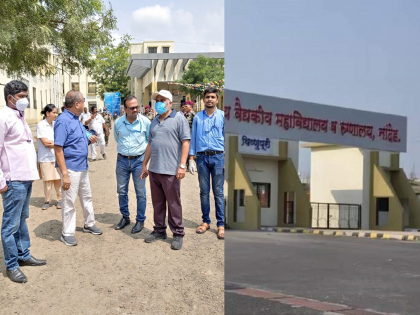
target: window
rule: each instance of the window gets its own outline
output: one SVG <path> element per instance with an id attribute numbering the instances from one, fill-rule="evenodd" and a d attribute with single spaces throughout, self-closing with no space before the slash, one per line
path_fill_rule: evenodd
<path id="1" fill-rule="evenodd" d="M 239 206 L 241 207 L 245 207 L 245 190 L 239 190 Z"/>
<path id="2" fill-rule="evenodd" d="M 41 105 L 42 110 L 43 108 L 43 102 L 42 91 L 40 91 Z"/>
<path id="3" fill-rule="evenodd" d="M 270 193 L 271 185 L 268 183 L 253 183 L 253 187 L 262 208 L 270 208 Z"/>
<path id="4" fill-rule="evenodd" d="M 163 47 L 163 53 L 169 53 L 169 47 Z"/>
<path id="5" fill-rule="evenodd" d="M 294 224 L 295 218 L 294 213 L 295 211 L 294 206 L 294 202 L 295 196 L 294 192 L 285 192 L 284 195 L 284 223 L 287 224 Z"/>
<path id="6" fill-rule="evenodd" d="M 238 222 L 237 217 L 238 219 L 238 207 L 245 207 L 245 190 L 234 190 L 234 201 L 233 222 Z"/>
<path id="7" fill-rule="evenodd" d="M 89 82 L 88 85 L 88 94 L 92 95 L 96 95 L 96 82 Z"/>
<path id="8" fill-rule="evenodd" d="M 157 47 L 148 47 L 148 53 L 157 53 Z"/>
<path id="9" fill-rule="evenodd" d="M 36 89 L 37 88 L 33 87 L 33 103 L 34 107 L 32 108 L 37 109 L 37 104 L 36 93 Z"/>
<path id="10" fill-rule="evenodd" d="M 79 83 L 77 82 L 72 82 L 71 85 L 71 89 L 73 90 L 80 91 L 79 87 Z"/>
<path id="11" fill-rule="evenodd" d="M 380 226 L 382 225 L 386 225 L 388 224 L 389 206 L 389 198 L 376 198 L 376 225 Z"/>

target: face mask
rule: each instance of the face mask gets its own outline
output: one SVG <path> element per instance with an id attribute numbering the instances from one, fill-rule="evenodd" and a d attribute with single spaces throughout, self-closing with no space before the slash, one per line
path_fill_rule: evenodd
<path id="1" fill-rule="evenodd" d="M 156 111 L 159 115 L 163 114 L 167 111 L 166 107 L 166 103 L 161 102 L 157 102 L 155 105 L 155 109 Z"/>
<path id="2" fill-rule="evenodd" d="M 19 111 L 23 111 L 28 107 L 29 103 L 28 99 L 26 98 L 24 98 L 17 100 L 12 96 L 12 98 L 16 100 L 16 104 L 15 105 L 16 107 Z"/>

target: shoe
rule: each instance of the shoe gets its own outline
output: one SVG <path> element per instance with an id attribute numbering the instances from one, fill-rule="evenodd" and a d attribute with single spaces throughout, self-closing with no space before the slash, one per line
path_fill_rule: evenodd
<path id="1" fill-rule="evenodd" d="M 91 159 L 91 163 L 92 162 L 96 161 L 96 159 Z"/>
<path id="2" fill-rule="evenodd" d="M 144 222 L 136 221 L 136 223 L 132 229 L 131 233 L 134 234 L 141 232 L 141 231 L 144 227 Z"/>
<path id="3" fill-rule="evenodd" d="M 50 207 L 50 203 L 48 202 L 44 202 L 43 207 L 42 205 L 42 210 L 45 210 L 49 208 Z"/>
<path id="4" fill-rule="evenodd" d="M 159 239 L 166 239 L 167 237 L 167 236 L 166 232 L 162 233 L 157 233 L 153 231 L 153 232 L 146 237 L 145 240 L 146 243 L 151 243 Z"/>
<path id="5" fill-rule="evenodd" d="M 130 219 L 128 218 L 123 217 L 120 221 L 115 228 L 115 230 L 120 230 L 127 226 L 129 223 L 130 225 Z"/>
<path id="6" fill-rule="evenodd" d="M 58 209 L 61 209 L 62 208 L 61 203 L 61 201 L 58 201 L 56 205 L 57 210 Z"/>
<path id="7" fill-rule="evenodd" d="M 31 256 L 28 260 L 24 261 L 20 260 L 18 260 L 19 265 L 22 266 L 41 266 L 46 264 L 46 260 L 36 259 L 35 257 Z"/>
<path id="8" fill-rule="evenodd" d="M 77 242 L 74 236 L 66 236 L 62 235 L 61 237 L 61 241 L 65 243 L 68 246 L 73 246 L 77 245 Z"/>
<path id="9" fill-rule="evenodd" d="M 97 235 L 101 235 L 103 232 L 104 231 L 95 226 L 97 225 L 94 225 L 91 227 L 84 226 L 83 231 L 84 232 L 93 233 L 91 234 Z"/>
<path id="10" fill-rule="evenodd" d="M 7 275 L 10 279 L 11 281 L 19 283 L 23 283 L 27 282 L 27 278 L 19 268 L 18 268 L 14 270 L 8 270 L 6 271 Z"/>
<path id="11" fill-rule="evenodd" d="M 104 154 L 106 153 L 102 154 L 104 161 L 107 157 L 106 154 Z"/>
<path id="12" fill-rule="evenodd" d="M 171 244 L 171 249 L 176 250 L 180 250 L 182 247 L 183 241 L 183 237 L 178 236 L 174 236 L 173 240 Z"/>
<path id="13" fill-rule="evenodd" d="M 105 146 L 108 146 L 108 144 L 107 142 Z"/>

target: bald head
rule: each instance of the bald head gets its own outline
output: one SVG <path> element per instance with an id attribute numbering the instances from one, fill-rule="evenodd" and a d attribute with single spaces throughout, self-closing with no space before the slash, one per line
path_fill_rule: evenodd
<path id="1" fill-rule="evenodd" d="M 75 90 L 71 90 L 66 94 L 65 99 L 65 105 L 66 109 L 69 109 L 73 107 L 76 102 L 80 104 L 83 100 L 83 96 L 81 92 Z"/>

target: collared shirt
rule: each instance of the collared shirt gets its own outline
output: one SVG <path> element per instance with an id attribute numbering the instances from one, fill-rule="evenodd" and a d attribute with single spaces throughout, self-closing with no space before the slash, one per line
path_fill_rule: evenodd
<path id="1" fill-rule="evenodd" d="M 105 122 L 105 121 L 100 113 L 97 113 L 95 119 L 92 120 L 89 124 L 89 130 L 94 130 L 97 134 L 99 136 L 103 134 L 103 125 Z M 89 113 L 83 117 L 83 119 L 82 123 L 85 124 L 86 121 L 90 119 L 92 115 Z"/>
<path id="2" fill-rule="evenodd" d="M 39 178 L 37 167 L 37 159 L 31 131 L 24 118 L 24 111 L 21 116 L 19 111 L 14 110 L 7 106 L 5 106 L 0 112 L 0 190 L 6 186 L 6 181 L 12 180 L 29 181 L 40 179 Z"/>
<path id="3" fill-rule="evenodd" d="M 38 162 L 55 162 L 55 157 L 54 148 L 50 149 L 45 146 L 40 139 L 45 138 L 50 141 L 54 141 L 54 127 L 55 121 L 52 122 L 52 126 L 50 125 L 46 119 L 44 119 L 37 124 L 38 151 Z"/>
<path id="4" fill-rule="evenodd" d="M 144 154 L 146 150 L 149 139 L 150 121 L 145 117 L 138 113 L 136 120 L 130 124 L 127 119 L 126 115 L 123 116 L 116 121 L 114 125 L 114 136 L 117 143 L 117 152 L 123 155 L 128 156 L 135 156 Z"/>
<path id="5" fill-rule="evenodd" d="M 201 152 L 209 150 L 220 151 L 224 151 L 224 112 L 218 109 L 216 109 L 212 116 L 208 116 L 207 112 L 204 110 L 196 114 L 193 123 L 191 135 L 191 142 L 189 154 L 194 156 L 197 152 Z"/>
<path id="6" fill-rule="evenodd" d="M 187 121 L 182 114 L 173 110 L 161 123 L 159 114 L 152 122 L 150 128 L 149 142 L 151 142 L 151 157 L 149 167 L 149 171 L 160 174 L 172 175 L 176 175 L 181 159 L 182 145 L 182 141 L 190 139 L 190 129 Z"/>
<path id="7" fill-rule="evenodd" d="M 66 109 L 56 120 L 54 128 L 54 144 L 63 147 L 63 150 L 66 166 L 70 170 L 79 172 L 88 170 L 88 141 L 85 129 L 77 116 Z"/>

